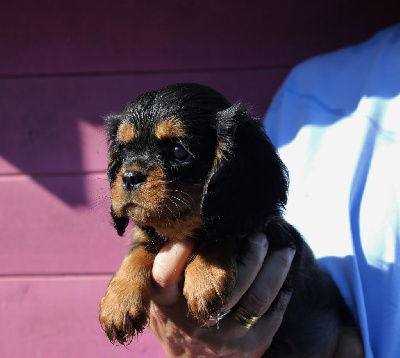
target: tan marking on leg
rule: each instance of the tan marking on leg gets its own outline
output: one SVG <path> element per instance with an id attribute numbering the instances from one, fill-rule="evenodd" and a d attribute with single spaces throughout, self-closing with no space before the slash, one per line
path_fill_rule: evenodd
<path id="1" fill-rule="evenodd" d="M 105 295 L 101 302 L 100 307 L 99 319 L 105 330 L 110 340 L 113 342 L 117 341 L 123 344 L 137 334 L 142 332 L 145 326 L 148 322 L 148 315 L 152 288 L 151 271 L 155 255 L 145 250 L 144 246 L 140 245 L 130 251 L 123 261 L 119 269 L 111 281 L 108 287 Z M 143 231 L 133 230 L 133 242 L 142 242 L 148 240 Z"/>
<path id="2" fill-rule="evenodd" d="M 231 242 L 223 242 L 218 244 L 208 243 L 204 244 L 199 250 L 195 258 L 187 267 L 185 271 L 184 295 L 188 302 L 190 313 L 202 323 L 206 323 L 210 317 L 216 317 L 217 314 L 226 303 L 226 298 L 232 291 L 235 285 L 236 279 L 236 267 L 235 244 Z"/>

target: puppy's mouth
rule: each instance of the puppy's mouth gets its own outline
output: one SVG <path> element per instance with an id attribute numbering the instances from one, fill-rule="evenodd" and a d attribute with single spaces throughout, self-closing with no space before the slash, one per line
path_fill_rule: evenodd
<path id="1" fill-rule="evenodd" d="M 118 190 L 119 194 L 114 197 L 112 195 L 112 203 L 114 211 L 117 215 L 122 217 L 126 216 L 129 217 L 138 224 L 150 224 L 154 221 L 168 219 L 168 211 L 164 210 L 163 198 L 157 198 L 160 200 L 154 200 L 154 196 L 150 199 L 146 200 L 140 192 L 126 193 L 122 190 Z"/>
<path id="2" fill-rule="evenodd" d="M 111 194 L 113 209 L 117 216 L 126 216 L 131 218 L 136 224 L 149 226 L 172 225 L 187 217 L 195 215 L 199 215 L 202 186 L 198 185 L 179 183 L 176 181 L 167 180 L 163 170 L 160 169 L 152 171 L 141 185 L 133 189 L 127 187 L 123 180 L 123 172 L 118 175 L 111 188 Z"/>
<path id="3" fill-rule="evenodd" d="M 169 227 L 174 226 L 183 220 L 185 220 L 189 217 L 198 215 L 199 210 L 197 210 L 191 206 L 184 204 L 178 200 L 174 201 L 171 197 L 166 197 L 155 206 L 148 206 L 138 200 L 131 200 L 119 205 L 118 208 L 113 210 L 120 216 L 126 216 L 131 218 L 136 224 L 144 226 L 151 226 L 155 228 Z"/>
<path id="4" fill-rule="evenodd" d="M 166 204 L 162 205 L 156 208 L 147 208 L 138 204 L 132 203 L 127 203 L 123 209 L 126 215 L 130 217 L 137 222 L 144 216 L 150 221 L 160 221 L 166 219 L 178 219 L 186 216 L 192 213 L 193 211 L 189 209 L 177 209 Z"/>

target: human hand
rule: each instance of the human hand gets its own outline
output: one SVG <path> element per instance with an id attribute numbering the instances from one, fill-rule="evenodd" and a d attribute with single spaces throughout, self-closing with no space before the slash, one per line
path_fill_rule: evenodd
<path id="1" fill-rule="evenodd" d="M 240 307 L 260 318 L 250 329 L 243 326 L 234 318 L 234 311 L 227 314 L 219 323 L 210 321 L 210 325 L 201 327 L 197 321 L 189 315 L 186 301 L 182 293 L 183 273 L 193 249 L 193 244 L 189 242 L 168 243 L 156 257 L 152 272 L 155 289 L 151 305 L 149 327 L 158 338 L 168 356 L 197 357 L 201 355 L 207 357 L 259 357 L 267 350 L 282 321 L 283 316 L 291 295 L 287 293 L 281 294 L 276 308 L 272 314 L 260 317 L 266 312 L 277 295 L 287 275 L 295 252 L 291 249 L 284 249 L 272 252 L 266 257 L 268 249 L 268 242 L 264 234 L 259 233 L 249 238 L 249 248 L 242 260 L 243 264 L 238 267 L 236 287 L 229 297 L 225 310 L 229 310 L 239 302 Z"/>

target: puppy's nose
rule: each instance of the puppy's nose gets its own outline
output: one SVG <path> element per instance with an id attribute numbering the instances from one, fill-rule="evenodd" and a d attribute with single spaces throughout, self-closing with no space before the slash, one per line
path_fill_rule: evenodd
<path id="1" fill-rule="evenodd" d="M 128 170 L 124 172 L 123 177 L 123 186 L 126 191 L 131 191 L 135 190 L 146 180 L 147 176 L 147 175 L 140 171 L 132 170 Z"/>

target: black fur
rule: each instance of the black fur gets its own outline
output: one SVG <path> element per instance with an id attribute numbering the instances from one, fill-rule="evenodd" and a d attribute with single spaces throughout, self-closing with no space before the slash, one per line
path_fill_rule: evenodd
<path id="1" fill-rule="evenodd" d="M 125 230 L 129 223 L 129 218 L 125 216 L 121 217 L 117 216 L 114 211 L 112 207 L 111 208 L 111 217 L 113 221 L 113 225 L 115 229 L 116 229 L 119 236 L 123 236 Z"/>
<path id="2" fill-rule="evenodd" d="M 201 213 L 208 232 L 214 234 L 220 238 L 229 238 L 247 235 L 257 229 L 261 230 L 265 224 L 267 218 L 280 215 L 281 211 L 287 200 L 288 178 L 285 166 L 276 154 L 275 149 L 258 121 L 251 117 L 248 112 L 238 104 L 218 113 L 217 118 L 217 135 L 218 141 L 221 145 L 221 160 L 217 161 L 210 172 L 205 186 L 201 209 Z"/>

